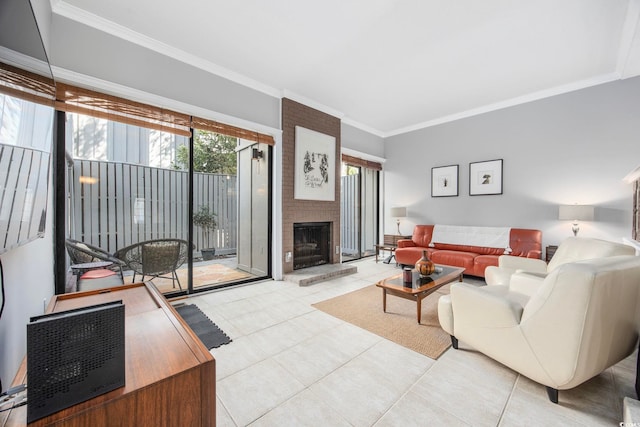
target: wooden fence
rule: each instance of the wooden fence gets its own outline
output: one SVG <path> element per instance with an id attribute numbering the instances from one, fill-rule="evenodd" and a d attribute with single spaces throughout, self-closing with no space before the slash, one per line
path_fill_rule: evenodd
<path id="1" fill-rule="evenodd" d="M 49 153 L 29 148 L 0 144 L 0 253 L 31 240 L 44 234 L 45 218 L 47 199 Z"/>
<path id="2" fill-rule="evenodd" d="M 377 180 L 377 171 L 363 168 L 360 175 L 347 175 L 341 177 L 341 243 L 343 255 L 360 257 L 375 253 L 375 245 L 377 241 L 377 193 L 378 189 Z"/>
<path id="3" fill-rule="evenodd" d="M 188 174 L 183 171 L 113 162 L 82 160 L 73 160 L 69 168 L 69 228 L 72 238 L 92 244 L 112 253 L 128 245 L 152 239 L 171 238 L 187 239 L 187 228 Z M 194 243 L 197 249 L 215 247 L 219 253 L 235 253 L 237 241 L 237 211 L 236 176 L 194 173 L 194 212 L 206 204 L 216 215 L 217 227 L 209 236 L 209 241 L 205 243 L 205 235 L 198 227 L 194 227 Z"/>
<path id="4" fill-rule="evenodd" d="M 359 245 L 358 240 L 360 236 L 359 231 L 359 213 L 358 202 L 360 198 L 359 193 L 359 175 L 347 175 L 341 177 L 341 241 L 342 253 L 348 255 L 355 255 L 359 254 Z"/>

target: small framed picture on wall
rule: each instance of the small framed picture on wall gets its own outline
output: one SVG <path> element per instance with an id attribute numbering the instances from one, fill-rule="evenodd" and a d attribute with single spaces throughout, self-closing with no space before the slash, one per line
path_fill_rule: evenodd
<path id="1" fill-rule="evenodd" d="M 471 196 L 478 195 L 495 195 L 502 194 L 503 190 L 503 160 L 500 159 L 478 162 L 469 163 L 469 193 Z"/>
<path id="2" fill-rule="evenodd" d="M 458 183 L 459 165 L 449 165 L 451 166 L 433 167 L 431 171 L 431 197 L 443 197 L 458 196 Z"/>

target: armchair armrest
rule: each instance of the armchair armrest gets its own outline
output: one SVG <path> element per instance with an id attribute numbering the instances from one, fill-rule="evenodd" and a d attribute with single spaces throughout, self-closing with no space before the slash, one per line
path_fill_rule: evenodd
<path id="1" fill-rule="evenodd" d="M 476 327 L 500 328 L 511 327 L 519 325 L 523 310 L 523 306 L 517 299 L 511 298 L 508 291 L 503 292 L 500 294 L 493 292 L 488 292 L 485 288 L 463 283 L 457 283 L 452 285 L 450 291 L 455 321 L 453 326 L 465 323 L 469 323 Z"/>
<path id="2" fill-rule="evenodd" d="M 540 259 L 520 257 L 519 256 L 501 255 L 498 260 L 499 267 L 509 268 L 514 270 L 518 270 L 534 272 L 545 273 L 547 272 L 547 265 L 544 261 Z"/>
<path id="3" fill-rule="evenodd" d="M 399 239 L 397 242 L 397 248 L 410 247 L 414 247 L 416 246 L 415 242 L 412 241 L 414 240 L 408 239 Z"/>
<path id="4" fill-rule="evenodd" d="M 518 292 L 525 295 L 531 296 L 539 289 L 547 275 L 546 273 L 541 273 L 525 271 L 516 271 L 511 277 L 509 284 L 509 291 Z"/>

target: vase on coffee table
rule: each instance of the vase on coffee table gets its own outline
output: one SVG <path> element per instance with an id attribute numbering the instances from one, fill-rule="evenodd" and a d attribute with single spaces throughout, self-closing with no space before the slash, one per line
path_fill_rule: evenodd
<path id="1" fill-rule="evenodd" d="M 416 262 L 415 267 L 416 271 L 420 274 L 421 277 L 425 277 L 435 272 L 435 264 L 428 258 L 428 254 L 426 250 L 423 250 L 422 257 Z"/>

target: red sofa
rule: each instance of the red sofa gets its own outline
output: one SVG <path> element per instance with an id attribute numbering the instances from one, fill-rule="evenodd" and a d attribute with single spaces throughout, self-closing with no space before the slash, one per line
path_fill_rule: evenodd
<path id="1" fill-rule="evenodd" d="M 486 266 L 497 266 L 499 256 L 505 254 L 505 249 L 474 246 L 435 243 L 433 247 L 429 247 L 432 237 L 434 225 L 416 225 L 411 239 L 402 239 L 398 241 L 395 253 L 396 262 L 401 265 L 413 266 L 417 260 L 421 258 L 422 252 L 426 250 L 430 259 L 435 263 L 466 268 L 464 274 L 483 277 Z M 511 228 L 509 239 L 511 251 L 508 255 L 541 259 L 541 242 L 542 234 L 540 230 Z"/>

